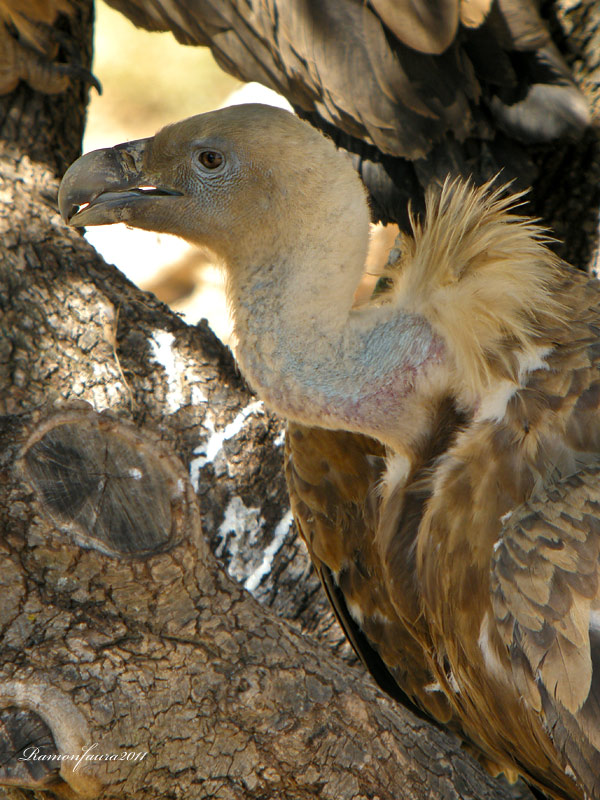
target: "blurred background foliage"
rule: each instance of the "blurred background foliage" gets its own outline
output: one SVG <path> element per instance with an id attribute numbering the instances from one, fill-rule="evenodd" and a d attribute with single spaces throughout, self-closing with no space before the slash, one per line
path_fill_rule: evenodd
<path id="1" fill-rule="evenodd" d="M 119 136 L 126 138 L 141 138 L 152 134 L 165 124 L 218 107 L 242 84 L 219 68 L 208 48 L 182 46 L 170 33 L 153 33 L 137 29 L 125 17 L 101 2 L 96 3 L 96 20 L 94 50 L 94 71 L 102 83 L 104 93 L 100 96 L 93 92 L 88 112 L 88 126 L 85 142 L 87 148 L 106 146 L 115 143 Z"/>

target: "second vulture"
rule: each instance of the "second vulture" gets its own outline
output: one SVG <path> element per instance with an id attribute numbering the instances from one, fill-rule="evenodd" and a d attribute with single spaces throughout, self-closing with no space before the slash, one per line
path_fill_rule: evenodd
<path id="1" fill-rule="evenodd" d="M 347 157 L 312 128 L 283 110 L 250 104 L 197 116 L 166 128 L 152 137 L 87 154 L 72 165 L 62 181 L 59 197 L 63 217 L 75 227 L 123 222 L 135 227 L 173 233 L 210 248 L 224 264 L 237 341 L 236 356 L 243 373 L 268 406 L 289 420 L 286 471 L 295 518 L 334 608 L 353 645 L 380 684 L 419 713 L 455 731 L 491 770 L 519 775 L 555 798 L 600 798 L 600 368 L 599 284 L 556 259 L 536 225 L 515 214 L 515 200 L 456 180 L 428 194 L 425 221 L 415 223 L 389 290 L 357 310 L 352 298 L 363 271 L 370 223 L 365 191 Z"/>

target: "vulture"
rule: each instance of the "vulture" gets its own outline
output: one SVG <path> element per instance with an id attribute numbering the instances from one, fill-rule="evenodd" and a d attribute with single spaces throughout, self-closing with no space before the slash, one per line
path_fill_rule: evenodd
<path id="1" fill-rule="evenodd" d="M 553 38 L 548 21 L 540 16 L 537 0 L 252 0 L 106 0 L 138 26 L 151 30 L 171 31 L 183 44 L 209 46 L 221 67 L 242 80 L 260 82 L 285 96 L 299 114 L 352 154 L 355 166 L 368 188 L 373 221 L 395 222 L 409 229 L 408 200 L 421 212 L 424 189 L 432 183 L 442 184 L 448 174 L 468 176 L 479 185 L 501 172 L 503 181 L 515 180 L 520 189 L 533 183 L 540 159 L 539 146 L 561 139 L 579 137 L 590 121 L 588 106 Z M 546 11 L 553 14 L 552 4 L 546 3 Z"/>
<path id="2" fill-rule="evenodd" d="M 203 114 L 164 128 L 156 136 L 88 153 L 68 168 L 59 190 L 62 217 L 73 227 L 115 223 L 175 234 L 210 249 L 224 266 L 236 337 L 235 355 L 243 374 L 268 407 L 287 419 L 286 472 L 294 516 L 334 609 L 350 641 L 380 686 L 419 714 L 455 732 L 491 772 L 520 776 L 552 798 L 600 798 L 600 291 L 597 281 L 561 262 L 548 245 L 548 235 L 519 210 L 520 196 L 455 178 L 427 191 L 425 216 L 412 218 L 412 230 L 385 287 L 359 308 L 352 303 L 363 269 L 369 233 L 368 197 L 348 156 L 312 127 L 284 110 L 251 104 Z"/>

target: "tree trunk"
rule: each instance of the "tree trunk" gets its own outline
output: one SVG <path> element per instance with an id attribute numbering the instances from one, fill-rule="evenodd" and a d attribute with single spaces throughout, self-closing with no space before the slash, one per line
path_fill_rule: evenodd
<path id="1" fill-rule="evenodd" d="M 350 656 L 290 523 L 282 466 L 282 426 L 252 397 L 238 374 L 230 354 L 205 325 L 190 328 L 153 297 L 138 290 L 60 220 L 56 210 L 57 178 L 77 155 L 83 124 L 86 92 L 78 85 L 63 95 L 44 96 L 23 85 L 0 100 L 0 412 L 0 633 L 0 783 L 49 789 L 63 796 L 230 798 L 473 798 L 501 800 L 514 792 L 503 783 L 489 778 L 451 737 L 409 714 L 380 693 Z M 58 22 L 86 57 L 90 51 L 91 7 L 81 2 L 78 18 Z M 224 567 L 262 602 L 262 606 L 225 573 Z"/>

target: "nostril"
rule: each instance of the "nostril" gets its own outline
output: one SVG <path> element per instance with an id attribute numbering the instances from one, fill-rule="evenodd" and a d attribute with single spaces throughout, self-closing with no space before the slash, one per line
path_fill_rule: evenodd
<path id="1" fill-rule="evenodd" d="M 137 171 L 136 170 L 136 165 L 135 160 L 131 154 L 125 149 L 124 149 L 119 152 L 124 162 L 126 167 L 133 172 Z"/>

